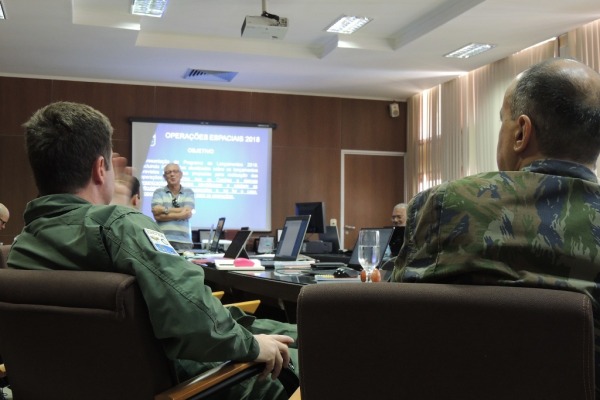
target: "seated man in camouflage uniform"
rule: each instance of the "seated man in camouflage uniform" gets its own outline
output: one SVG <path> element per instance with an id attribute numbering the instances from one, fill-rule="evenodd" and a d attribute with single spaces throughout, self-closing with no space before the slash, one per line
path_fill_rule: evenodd
<path id="1" fill-rule="evenodd" d="M 535 65 L 516 78 L 506 91 L 500 112 L 501 124 L 497 148 L 497 164 L 500 172 L 483 173 L 442 184 L 418 194 L 409 204 L 405 241 L 396 262 L 393 277 L 393 281 L 525 286 L 576 291 L 589 295 L 594 305 L 596 333 L 600 331 L 600 187 L 594 171 L 600 150 L 600 74 L 575 60 L 553 59 Z M 596 336 L 596 380 L 600 383 L 600 340 Z"/>

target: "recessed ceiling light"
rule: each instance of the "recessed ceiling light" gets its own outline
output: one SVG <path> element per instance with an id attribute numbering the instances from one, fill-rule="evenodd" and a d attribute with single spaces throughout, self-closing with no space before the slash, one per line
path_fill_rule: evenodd
<path id="1" fill-rule="evenodd" d="M 352 16 L 347 16 L 343 15 L 337 19 L 325 29 L 327 32 L 345 34 L 351 34 L 361 28 L 373 19 L 368 17 Z"/>
<path id="2" fill-rule="evenodd" d="M 497 46 L 492 44 L 471 43 L 461 48 L 447 54 L 443 57 L 452 58 L 460 58 L 465 59 L 471 57 L 489 50 Z"/>
<path id="3" fill-rule="evenodd" d="M 0 0 L 0 19 L 6 19 L 4 11 L 2 2 Z"/>
<path id="4" fill-rule="evenodd" d="M 156 17 L 162 17 L 167 5 L 168 0 L 132 0 L 131 13 L 137 15 Z"/>

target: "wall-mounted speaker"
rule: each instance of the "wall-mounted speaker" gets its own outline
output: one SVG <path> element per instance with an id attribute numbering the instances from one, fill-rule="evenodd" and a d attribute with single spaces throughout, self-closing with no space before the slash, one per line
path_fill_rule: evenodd
<path id="1" fill-rule="evenodd" d="M 395 118 L 399 116 L 400 114 L 399 108 L 399 104 L 397 103 L 393 103 L 389 104 L 389 111 L 390 117 Z"/>

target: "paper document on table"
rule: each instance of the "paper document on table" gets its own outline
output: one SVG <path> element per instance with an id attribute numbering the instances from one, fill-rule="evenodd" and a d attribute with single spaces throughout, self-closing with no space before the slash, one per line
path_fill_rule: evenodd
<path id="1" fill-rule="evenodd" d="M 275 261 L 274 264 L 275 269 L 310 269 L 312 264 L 313 264 L 313 261 L 305 261 L 293 260 L 291 261 Z"/>
<path id="2" fill-rule="evenodd" d="M 315 275 L 314 277 L 316 282 L 319 283 L 357 283 L 361 282 L 360 276 L 354 277 L 336 277 L 332 275 L 328 274 L 324 274 L 320 275 Z"/>
<path id="3" fill-rule="evenodd" d="M 233 259 L 227 259 L 223 258 L 214 260 L 215 266 L 218 270 L 222 270 L 245 271 L 263 271 L 266 269 L 261 264 L 259 260 L 252 260 L 254 265 L 241 265 Z"/>

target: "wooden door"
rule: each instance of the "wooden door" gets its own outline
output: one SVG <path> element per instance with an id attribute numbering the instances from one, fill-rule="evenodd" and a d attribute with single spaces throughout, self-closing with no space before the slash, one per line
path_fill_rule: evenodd
<path id="1" fill-rule="evenodd" d="M 398 203 L 405 201 L 404 175 L 404 153 L 390 152 L 342 151 L 342 212 L 343 218 L 339 227 L 341 247 L 348 249 L 353 248 L 358 236 L 358 231 L 362 228 L 391 226 L 391 215 L 393 207 Z"/>

